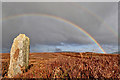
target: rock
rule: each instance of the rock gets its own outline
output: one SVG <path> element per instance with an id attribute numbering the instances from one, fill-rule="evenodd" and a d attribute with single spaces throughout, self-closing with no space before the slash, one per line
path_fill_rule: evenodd
<path id="1" fill-rule="evenodd" d="M 16 75 L 21 74 L 23 69 L 27 69 L 28 68 L 29 58 L 30 43 L 30 41 L 28 37 L 24 34 L 18 34 L 20 35 L 15 38 L 11 48 L 10 57 L 10 63 L 8 73 L 8 77 L 11 78 L 12 78 Z"/>

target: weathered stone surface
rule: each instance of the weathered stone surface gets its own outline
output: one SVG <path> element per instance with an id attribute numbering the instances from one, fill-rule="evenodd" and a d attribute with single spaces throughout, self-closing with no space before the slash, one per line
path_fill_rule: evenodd
<path id="1" fill-rule="evenodd" d="M 28 37 L 24 34 L 21 34 L 15 38 L 11 48 L 10 57 L 10 63 L 8 72 L 8 76 L 9 78 L 13 78 L 15 75 L 20 74 L 22 73 L 22 69 L 27 69 L 28 67 L 29 59 L 30 41 Z"/>

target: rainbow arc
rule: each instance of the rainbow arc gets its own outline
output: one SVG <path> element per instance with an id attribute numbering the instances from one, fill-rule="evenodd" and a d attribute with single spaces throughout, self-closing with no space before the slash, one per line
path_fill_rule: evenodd
<path id="1" fill-rule="evenodd" d="M 21 17 L 28 16 L 43 16 L 51 18 L 62 21 L 73 26 L 78 29 L 88 37 L 96 44 L 103 53 L 106 53 L 99 43 L 87 32 L 79 26 L 73 23 L 72 22 L 57 16 L 50 15 L 46 14 L 42 14 L 38 13 L 40 14 L 36 13 L 31 13 L 27 14 L 21 14 L 7 17 L 1 19 L 4 20 L 2 21 L 9 20 Z"/>

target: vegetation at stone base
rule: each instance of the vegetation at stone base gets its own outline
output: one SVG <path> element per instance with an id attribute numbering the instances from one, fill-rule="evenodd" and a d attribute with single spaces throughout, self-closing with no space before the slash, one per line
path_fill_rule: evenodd
<path id="1" fill-rule="evenodd" d="M 90 52 L 84 53 L 73 53 L 68 52 L 64 53 L 60 52 L 62 53 L 34 53 L 30 54 L 29 64 L 29 68 L 21 74 L 16 75 L 15 78 L 62 78 L 60 79 L 65 78 L 86 78 L 91 79 L 98 78 L 102 79 L 107 78 L 120 78 L 120 55 L 118 54 L 104 54 L 88 53 Z M 3 74 L 4 79 L 6 77 L 7 79 L 7 76 L 4 76 Z M 5 70 L 7 70 L 7 66 L 5 67 Z M 5 60 L 8 61 L 9 64 L 9 60 Z M 7 74 L 8 73 L 4 74 L 7 75 Z M 3 72 L 5 72 L 4 70 Z"/>

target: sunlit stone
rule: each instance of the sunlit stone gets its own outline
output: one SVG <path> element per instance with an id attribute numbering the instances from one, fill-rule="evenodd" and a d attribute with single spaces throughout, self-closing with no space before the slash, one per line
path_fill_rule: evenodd
<path id="1" fill-rule="evenodd" d="M 28 67 L 29 59 L 30 41 L 28 37 L 24 34 L 21 34 L 15 38 L 11 48 L 10 57 L 10 63 L 8 73 L 8 77 L 11 78 L 18 74 L 21 74 L 23 69 L 27 69 Z"/>

